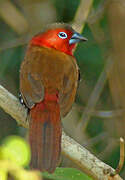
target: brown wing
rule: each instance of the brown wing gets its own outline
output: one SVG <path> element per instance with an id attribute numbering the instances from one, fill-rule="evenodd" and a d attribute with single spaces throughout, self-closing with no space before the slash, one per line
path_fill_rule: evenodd
<path id="1" fill-rule="evenodd" d="M 35 67 L 33 69 L 34 62 L 35 60 L 37 64 L 37 58 L 39 58 L 39 57 L 34 55 L 36 55 L 32 50 L 31 52 L 27 52 L 26 56 L 21 66 L 20 75 L 20 91 L 25 103 L 26 104 L 28 108 L 32 108 L 35 104 L 43 100 L 44 96 L 44 87 L 42 81 L 42 79 L 39 73 L 39 71 L 37 71 Z"/>
<path id="2" fill-rule="evenodd" d="M 69 70 L 65 72 L 63 79 L 63 91 L 60 92 L 60 102 L 61 114 L 63 117 L 67 115 L 67 114 L 70 110 L 74 101 L 75 101 L 76 92 L 78 84 L 78 66 L 77 66 L 75 58 L 71 57 L 70 58 L 70 66 Z"/>
<path id="3" fill-rule="evenodd" d="M 65 116 L 69 111 L 74 101 L 75 96 L 77 87 L 78 73 L 78 69 L 75 58 L 64 53 L 62 53 L 56 50 L 51 48 L 39 47 L 30 47 L 23 62 L 21 66 L 20 79 L 20 90 L 23 97 L 24 101 L 29 108 L 31 108 L 34 104 L 39 102 L 43 100 L 44 98 L 45 91 L 46 91 L 51 94 L 57 93 L 58 91 L 59 95 L 59 100 L 61 111 L 62 116 Z"/>

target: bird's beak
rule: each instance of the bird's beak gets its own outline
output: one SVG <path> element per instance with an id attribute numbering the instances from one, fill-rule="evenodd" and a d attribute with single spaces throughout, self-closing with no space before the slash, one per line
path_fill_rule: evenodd
<path id="1" fill-rule="evenodd" d="M 80 34 L 76 32 L 72 35 L 72 36 L 70 40 L 69 41 L 70 46 L 72 44 L 73 44 L 83 41 L 87 41 L 89 39 L 87 39 Z"/>

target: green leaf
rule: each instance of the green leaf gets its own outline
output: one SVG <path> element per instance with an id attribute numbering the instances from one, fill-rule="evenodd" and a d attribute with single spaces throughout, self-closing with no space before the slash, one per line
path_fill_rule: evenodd
<path id="1" fill-rule="evenodd" d="M 0 180 L 7 180 L 7 171 L 3 169 L 1 170 L 0 168 Z"/>
<path id="2" fill-rule="evenodd" d="M 76 169 L 72 168 L 56 168 L 55 172 L 52 174 L 50 174 L 46 172 L 42 173 L 43 177 L 43 178 L 47 178 L 53 180 L 91 180 L 93 179 L 87 176 L 87 175 L 80 171 Z"/>
<path id="3" fill-rule="evenodd" d="M 0 159 L 7 159 L 17 163 L 19 165 L 23 166 L 27 166 L 29 164 L 30 160 L 30 148 L 28 143 L 27 145 L 27 142 L 22 138 L 18 136 L 10 136 L 6 138 L 3 143 L 0 150 Z"/>

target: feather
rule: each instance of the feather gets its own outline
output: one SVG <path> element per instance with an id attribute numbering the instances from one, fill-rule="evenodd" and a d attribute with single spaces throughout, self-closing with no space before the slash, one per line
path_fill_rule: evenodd
<path id="1" fill-rule="evenodd" d="M 51 174 L 55 169 L 59 162 L 60 153 L 61 147 L 61 129 L 60 114 L 59 105 L 56 101 L 54 102 L 49 102 L 41 101 L 43 102 L 37 104 L 34 108 L 31 109 L 30 113 L 31 119 L 29 133 L 29 140 L 31 147 L 31 152 L 32 156 L 31 161 L 31 165 L 30 165 L 32 169 L 38 169 L 43 172 L 43 171 L 47 171 Z"/>

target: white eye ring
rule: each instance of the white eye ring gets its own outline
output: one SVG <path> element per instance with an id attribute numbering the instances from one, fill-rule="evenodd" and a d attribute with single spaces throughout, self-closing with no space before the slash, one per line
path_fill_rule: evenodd
<path id="1" fill-rule="evenodd" d="M 58 36 L 62 39 L 66 39 L 67 38 L 67 34 L 64 32 L 59 32 Z"/>

